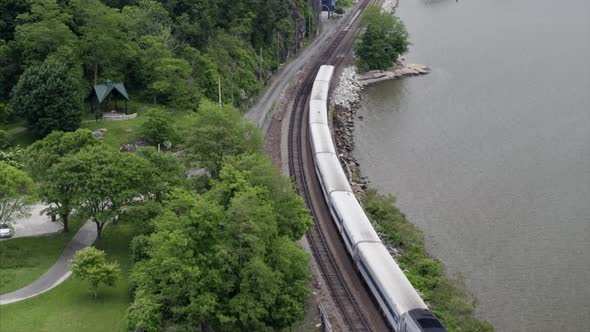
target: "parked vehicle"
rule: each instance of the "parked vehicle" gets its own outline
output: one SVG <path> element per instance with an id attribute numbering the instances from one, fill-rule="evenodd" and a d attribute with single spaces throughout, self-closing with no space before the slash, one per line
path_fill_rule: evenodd
<path id="1" fill-rule="evenodd" d="M 12 237 L 12 228 L 7 224 L 0 224 L 0 238 L 8 238 Z"/>

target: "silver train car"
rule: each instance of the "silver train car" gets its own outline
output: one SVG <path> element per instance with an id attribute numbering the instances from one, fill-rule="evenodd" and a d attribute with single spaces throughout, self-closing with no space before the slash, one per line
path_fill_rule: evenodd
<path id="1" fill-rule="evenodd" d="M 442 332 L 446 331 L 440 321 L 428 308 L 384 246 L 354 195 L 347 178 L 338 159 L 328 124 L 327 100 L 331 80 L 334 73 L 334 67 L 325 65 L 320 68 L 313 86 L 309 106 L 310 141 L 314 156 L 315 168 L 332 216 L 335 221 L 347 249 L 360 273 L 373 294 L 393 330 L 404 332 Z"/>

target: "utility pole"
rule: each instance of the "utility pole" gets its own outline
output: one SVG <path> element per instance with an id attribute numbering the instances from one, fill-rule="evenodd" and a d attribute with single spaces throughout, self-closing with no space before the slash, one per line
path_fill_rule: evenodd
<path id="1" fill-rule="evenodd" d="M 234 73 L 233 69 L 235 65 L 236 64 L 232 64 L 232 67 L 230 68 L 231 80 L 231 102 L 233 106 L 234 104 L 234 80 L 233 82 Z"/>
<path id="2" fill-rule="evenodd" d="M 295 49 L 295 55 L 297 54 L 298 48 L 298 40 L 297 42 L 298 35 L 297 22 L 294 22 L 295 27 L 294 31 L 295 31 L 294 37 Z"/>
<path id="3" fill-rule="evenodd" d="M 221 89 L 220 76 L 218 73 L 218 92 L 219 102 L 219 106 L 220 112 L 222 109 L 222 104 Z"/>
<path id="4" fill-rule="evenodd" d="M 277 30 L 277 56 L 278 64 L 279 66 L 281 62 L 280 55 L 280 37 L 279 33 L 280 33 L 278 29 Z"/>
<path id="5" fill-rule="evenodd" d="M 263 62 L 262 51 L 262 47 L 260 47 L 260 59 L 259 76 L 259 81 L 262 86 L 262 72 L 263 68 L 262 70 Z"/>

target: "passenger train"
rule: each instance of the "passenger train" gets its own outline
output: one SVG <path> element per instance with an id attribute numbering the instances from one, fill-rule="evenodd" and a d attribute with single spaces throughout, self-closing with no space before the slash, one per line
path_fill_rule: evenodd
<path id="1" fill-rule="evenodd" d="M 428 308 L 384 246 L 354 195 L 351 187 L 338 159 L 328 124 L 327 100 L 334 67 L 325 65 L 320 68 L 313 86 L 309 106 L 309 116 L 310 140 L 315 162 L 315 167 L 326 201 L 347 249 L 359 271 L 372 292 L 387 320 L 395 331 L 408 332 L 441 332 L 446 330 L 434 314 Z"/>

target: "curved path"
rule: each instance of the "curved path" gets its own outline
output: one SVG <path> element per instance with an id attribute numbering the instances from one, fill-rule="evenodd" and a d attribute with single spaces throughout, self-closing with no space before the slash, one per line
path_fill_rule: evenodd
<path id="1" fill-rule="evenodd" d="M 93 222 L 88 221 L 81 227 L 65 248 L 63 253 L 58 259 L 56 263 L 44 274 L 32 283 L 20 289 L 13 292 L 0 295 L 0 305 L 12 303 L 27 299 L 38 295 L 48 291 L 65 281 L 71 274 L 69 267 L 69 262 L 73 257 L 76 251 L 83 249 L 93 244 L 96 239 L 96 226 Z"/>

